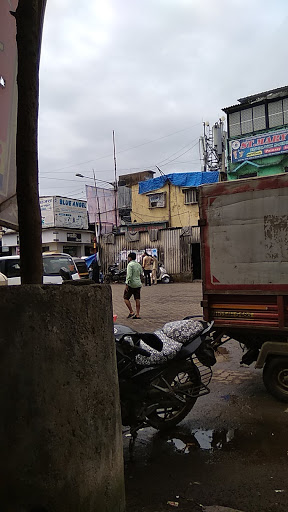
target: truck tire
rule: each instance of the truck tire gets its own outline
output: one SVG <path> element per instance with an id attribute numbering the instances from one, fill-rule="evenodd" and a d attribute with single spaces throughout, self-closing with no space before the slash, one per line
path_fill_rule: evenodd
<path id="1" fill-rule="evenodd" d="M 273 356 L 269 358 L 264 367 L 263 374 L 263 381 L 265 386 L 268 391 L 272 395 L 277 399 L 283 402 L 288 402 L 288 357 L 273 357 Z"/>

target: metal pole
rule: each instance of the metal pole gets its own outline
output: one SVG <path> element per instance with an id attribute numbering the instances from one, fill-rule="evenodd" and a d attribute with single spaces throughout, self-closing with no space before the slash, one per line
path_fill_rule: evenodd
<path id="1" fill-rule="evenodd" d="M 97 227 L 96 216 L 96 211 L 95 213 L 95 234 L 97 242 L 98 244 L 99 242 L 99 236 L 101 236 L 102 232 L 101 218 L 100 207 L 99 199 L 97 189 L 95 172 L 92 168 L 93 174 L 94 183 L 95 191 L 96 206 L 96 210 L 98 209 L 99 225 L 99 231 Z"/>
<path id="2" fill-rule="evenodd" d="M 116 153 L 115 136 L 115 132 L 113 129 L 112 134 L 113 144 L 113 148 L 114 168 L 114 200 L 115 220 L 115 224 L 116 228 L 118 227 L 117 208 L 117 170 Z"/>

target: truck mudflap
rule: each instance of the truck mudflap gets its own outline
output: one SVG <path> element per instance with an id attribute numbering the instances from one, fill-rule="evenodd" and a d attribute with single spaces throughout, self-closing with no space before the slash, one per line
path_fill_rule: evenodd
<path id="1" fill-rule="evenodd" d="M 262 346 L 260 350 L 259 355 L 255 364 L 255 369 L 259 369 L 263 368 L 268 356 L 272 355 L 275 356 L 288 356 L 288 342 L 284 342 L 268 341 L 270 342 L 265 342 Z"/>

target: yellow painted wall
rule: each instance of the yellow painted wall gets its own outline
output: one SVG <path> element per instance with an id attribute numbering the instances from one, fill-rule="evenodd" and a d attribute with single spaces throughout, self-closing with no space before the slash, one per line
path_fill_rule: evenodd
<path id="1" fill-rule="evenodd" d="M 139 188 L 138 184 L 131 187 L 132 193 L 132 203 L 131 220 L 139 223 L 146 222 L 169 221 L 169 186 L 167 183 L 163 188 L 150 192 L 159 193 L 166 192 L 166 208 L 149 208 L 149 195 L 138 193 Z M 198 225 L 199 213 L 198 204 L 184 205 L 185 195 L 182 188 L 170 184 L 170 199 L 171 221 L 171 225 L 168 227 L 175 227 L 194 226 Z"/>

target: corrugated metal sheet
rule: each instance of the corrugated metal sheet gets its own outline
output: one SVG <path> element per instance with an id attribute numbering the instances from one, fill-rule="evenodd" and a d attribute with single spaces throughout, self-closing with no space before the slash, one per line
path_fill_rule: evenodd
<path id="1" fill-rule="evenodd" d="M 158 252 L 158 260 L 164 263 L 166 269 L 169 274 L 179 274 L 185 272 L 192 272 L 192 260 L 191 243 L 200 243 L 200 231 L 198 227 L 190 227 L 186 234 L 182 228 L 161 230 L 158 231 L 158 240 L 154 241 L 150 240 L 150 231 L 140 232 L 138 241 L 129 242 L 126 240 L 125 233 L 115 235 L 115 244 L 104 244 L 101 240 L 101 260 L 103 271 L 107 272 L 108 266 L 118 262 L 121 268 L 126 268 L 127 261 L 121 261 L 120 255 L 123 250 L 128 252 L 141 250 L 157 248 Z"/>

